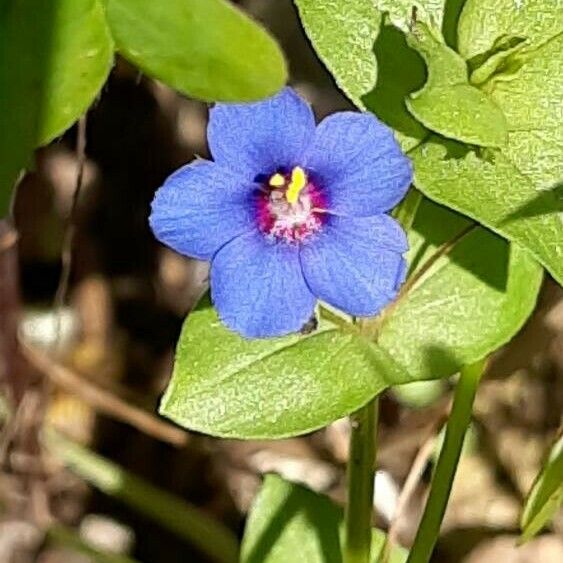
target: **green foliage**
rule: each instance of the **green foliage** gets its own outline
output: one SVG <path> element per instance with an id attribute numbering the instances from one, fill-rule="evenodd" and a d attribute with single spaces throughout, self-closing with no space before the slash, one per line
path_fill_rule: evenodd
<path id="1" fill-rule="evenodd" d="M 230 101 L 253 100 L 272 95 L 282 87 L 286 79 L 286 69 L 283 55 L 275 42 L 262 28 L 225 0 L 169 0 L 164 3 L 151 0 L 106 0 L 107 17 L 119 52 L 145 72 L 187 95 L 209 101 Z"/>
<path id="2" fill-rule="evenodd" d="M 113 63 L 113 45 L 101 5 L 97 0 L 56 0 L 51 28 L 50 49 L 47 57 L 44 52 L 36 64 L 42 68 L 44 79 L 41 89 L 42 98 L 36 144 L 41 145 L 46 144 L 69 128 L 91 105 L 107 78 Z"/>
<path id="3" fill-rule="evenodd" d="M 354 103 L 361 106 L 361 97 L 372 89 L 376 81 L 377 69 L 373 47 L 377 36 L 380 23 L 380 13 L 374 9 L 373 0 L 347 0 L 343 2 L 335 2 L 331 0 L 295 0 L 302 23 L 320 58 L 325 64 L 334 77 L 337 84 Z"/>
<path id="4" fill-rule="evenodd" d="M 91 104 L 107 77 L 113 60 L 113 48 L 101 6 L 97 0 L 0 0 L 0 104 L 2 111 L 0 126 L 0 216 L 5 214 L 13 185 L 20 171 L 29 165 L 32 152 L 35 147 L 48 142 L 65 131 Z"/>
<path id="5" fill-rule="evenodd" d="M 462 56 L 467 59 L 484 52 L 501 36 L 524 37 L 534 44 L 540 44 L 560 33 L 563 28 L 563 2 L 559 0 L 526 0 L 521 2 L 513 0 L 466 0 L 459 20 L 458 31 L 458 48 Z"/>
<path id="6" fill-rule="evenodd" d="M 546 461 L 533 486 L 527 498 L 521 518 L 522 541 L 527 541 L 537 534 L 551 519 L 563 503 L 563 434 L 553 446 Z"/>
<path id="7" fill-rule="evenodd" d="M 483 153 L 465 149 L 451 142 L 445 142 L 435 138 L 417 149 L 412 155 L 415 163 L 415 183 L 422 192 L 436 201 L 453 208 L 481 222 L 504 236 L 517 242 L 528 249 L 559 281 L 563 283 L 563 224 L 560 212 L 562 202 L 560 188 L 538 192 L 529 177 L 511 162 L 505 153 Z M 529 171 L 534 174 L 533 163 L 529 163 Z M 527 148 L 533 152 L 533 145 Z"/>
<path id="8" fill-rule="evenodd" d="M 185 322 L 178 345 L 173 376 L 161 404 L 160 412 L 184 427 L 219 436 L 245 438 L 276 438 L 304 433 L 321 427 L 355 410 L 393 382 L 402 380 L 403 375 L 386 353 L 354 334 L 339 331 L 336 325 L 323 321 L 317 331 L 307 336 L 295 335 L 274 339 L 249 341 L 226 329 L 205 298 Z"/>
<path id="9" fill-rule="evenodd" d="M 525 247 L 563 284 L 563 197 L 561 191 L 563 131 L 561 127 L 560 94 L 563 88 L 560 54 L 562 49 L 563 3 L 558 0 L 548 3 L 536 0 L 519 4 L 510 0 L 494 3 L 483 0 L 467 0 L 459 17 L 458 48 L 464 59 L 445 44 L 438 34 L 440 24 L 453 45 L 451 29 L 462 6 L 455 2 L 445 10 L 442 2 L 416 2 L 418 22 L 412 33 L 412 3 L 379 0 L 376 7 L 390 12 L 389 20 L 384 20 L 374 47 L 378 63 L 378 84 L 363 96 L 359 105 L 372 111 L 392 127 L 405 150 L 413 149 L 428 137 L 428 129 L 472 145 L 495 147 L 500 150 L 476 151 L 434 137 L 414 153 L 417 187 L 429 197 L 478 221 L 505 237 Z M 339 80 L 341 76 L 329 53 L 320 54 Z M 416 50 L 422 54 L 428 66 L 428 79 L 424 88 L 413 94 L 424 83 L 424 70 Z M 314 46 L 321 52 L 315 36 L 311 34 Z M 351 49 L 349 39 L 342 50 Z"/>
<path id="10" fill-rule="evenodd" d="M 161 413 L 185 427 L 215 435 L 242 438 L 276 438 L 304 433 L 321 427 L 357 409 L 390 385 L 450 376 L 466 363 L 479 359 L 505 342 L 518 330 L 533 308 L 541 277 L 541 268 L 519 247 L 512 248 L 500 238 L 482 228 L 477 228 L 464 237 L 447 256 L 442 256 L 374 330 L 368 324 L 366 335 L 361 335 L 350 325 L 342 329 L 324 320 L 317 331 L 307 336 L 294 335 L 278 339 L 248 341 L 225 329 L 206 299 L 188 318 L 179 340 L 173 377 L 161 404 Z M 411 236 L 410 264 L 418 268 L 440 245 L 456 236 L 469 223 L 461 217 L 427 201 L 421 205 Z M 377 333 L 377 343 L 371 341 L 372 333 Z"/>
<path id="11" fill-rule="evenodd" d="M 499 108 L 484 92 L 469 84 L 466 63 L 458 54 L 433 35 L 430 29 L 425 24 L 418 24 L 409 36 L 409 44 L 421 53 L 426 62 L 428 70 L 428 79 L 423 89 L 411 95 L 407 102 L 407 107 L 416 118 L 428 128 L 445 136 L 473 144 L 488 146 L 505 146 L 507 139 L 507 128 L 505 116 Z"/>
<path id="12" fill-rule="evenodd" d="M 268 475 L 255 501 L 247 522 L 241 550 L 241 563 L 285 563 L 289 561 L 293 563 L 342 563 L 341 549 L 342 525 L 342 510 L 332 503 L 329 499 L 302 486 L 290 483 L 274 475 Z M 372 562 L 377 562 L 382 552 L 385 536 L 381 531 L 374 529 L 372 539 Z M 388 563 L 403 563 L 406 559 L 406 552 L 398 547 L 391 550 Z"/>
<path id="13" fill-rule="evenodd" d="M 484 76 L 489 75 L 481 87 L 504 113 L 508 127 L 508 144 L 501 151 L 474 152 L 434 139 L 415 153 L 416 184 L 426 195 L 479 221 L 506 237 L 528 248 L 559 282 L 563 284 L 563 199 L 561 191 L 563 131 L 561 127 L 560 93 L 563 88 L 563 74 L 560 62 L 563 38 L 558 29 L 563 25 L 561 2 L 550 4 L 529 1 L 512 20 L 508 14 L 514 14 L 514 2 L 506 11 L 495 5 L 494 10 L 484 11 L 482 2 L 468 0 L 461 17 L 459 46 L 462 53 L 475 56 L 477 50 L 469 47 L 478 43 L 483 51 L 493 48 L 492 56 L 498 52 L 499 38 L 506 40 L 507 33 L 520 32 L 528 38 L 527 44 L 504 52 L 502 57 Z"/>
<path id="14" fill-rule="evenodd" d="M 527 252 L 515 245 L 511 246 L 484 228 L 476 227 L 462 237 L 448 253 L 434 262 L 432 266 L 416 283 L 406 298 L 401 300 L 383 320 L 378 342 L 392 358 L 402 366 L 411 381 L 417 381 L 444 377 L 454 374 L 462 366 L 479 360 L 509 340 L 519 329 L 533 309 L 542 276 L 541 269 Z M 468 221 L 458 215 L 424 200 L 419 209 L 410 237 L 409 260 L 414 273 L 445 243 L 454 239 L 468 227 Z"/>

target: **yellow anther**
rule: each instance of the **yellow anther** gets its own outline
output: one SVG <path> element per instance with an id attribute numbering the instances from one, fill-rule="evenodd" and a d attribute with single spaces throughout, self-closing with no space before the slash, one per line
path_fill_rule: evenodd
<path id="1" fill-rule="evenodd" d="M 305 171 L 300 167 L 294 167 L 291 174 L 291 179 L 286 192 L 286 197 L 287 201 L 291 204 L 295 204 L 298 200 L 300 192 L 307 184 L 307 177 Z"/>
<path id="2" fill-rule="evenodd" d="M 282 187 L 285 183 L 285 179 L 283 175 L 278 173 L 276 173 L 270 177 L 269 182 L 268 182 L 270 186 L 275 187 Z"/>

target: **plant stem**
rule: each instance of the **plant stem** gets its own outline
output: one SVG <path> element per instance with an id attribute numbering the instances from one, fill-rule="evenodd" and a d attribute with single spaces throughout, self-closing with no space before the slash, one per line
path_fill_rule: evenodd
<path id="1" fill-rule="evenodd" d="M 422 200 L 422 194 L 412 186 L 405 197 L 396 208 L 393 214 L 395 218 L 402 226 L 404 230 L 408 232 L 412 227 L 419 206 Z"/>
<path id="2" fill-rule="evenodd" d="M 119 466 L 58 433 L 51 428 L 47 428 L 43 435 L 44 442 L 51 453 L 63 461 L 70 470 L 106 494 L 118 499 L 173 533 L 196 546 L 211 560 L 221 563 L 235 563 L 239 561 L 238 552 L 238 541 L 232 532 L 222 524 L 182 499 L 153 485 Z"/>
<path id="3" fill-rule="evenodd" d="M 348 496 L 345 514 L 345 537 L 343 553 L 343 563 L 369 563 L 371 546 L 371 525 L 373 505 L 376 446 L 376 434 L 378 415 L 378 399 L 377 397 L 351 416 L 351 433 L 349 459 L 347 469 L 347 480 Z"/>
<path id="4" fill-rule="evenodd" d="M 477 387 L 485 366 L 484 359 L 473 364 L 465 366 L 461 370 L 460 378 L 456 388 L 452 408 L 446 429 L 444 441 L 433 477 L 429 497 L 427 501 L 424 513 L 408 558 L 406 563 L 428 563 L 439 535 L 441 525 L 450 494 L 465 436 L 470 421 L 473 403 Z"/>

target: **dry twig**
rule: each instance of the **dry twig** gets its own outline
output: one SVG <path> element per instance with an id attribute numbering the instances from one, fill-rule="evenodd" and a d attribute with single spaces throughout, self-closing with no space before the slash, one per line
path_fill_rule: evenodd
<path id="1" fill-rule="evenodd" d="M 187 444 L 188 436 L 186 432 L 158 418 L 145 410 L 130 404 L 120 398 L 96 385 L 70 369 L 54 361 L 51 357 L 20 339 L 21 352 L 33 367 L 46 376 L 53 384 L 78 397 L 90 405 L 97 411 L 129 424 L 144 433 L 158 439 L 169 443 L 177 447 L 182 447 Z"/>

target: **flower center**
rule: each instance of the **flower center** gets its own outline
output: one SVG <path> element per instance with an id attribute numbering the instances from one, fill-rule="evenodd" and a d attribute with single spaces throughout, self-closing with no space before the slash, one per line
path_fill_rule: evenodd
<path id="1" fill-rule="evenodd" d="M 321 229 L 325 219 L 326 202 L 322 192 L 312 182 L 303 168 L 296 166 L 288 173 L 278 172 L 269 177 L 258 194 L 257 207 L 258 215 L 257 220 L 260 230 L 267 236 L 290 243 L 296 243 L 304 240 Z"/>

